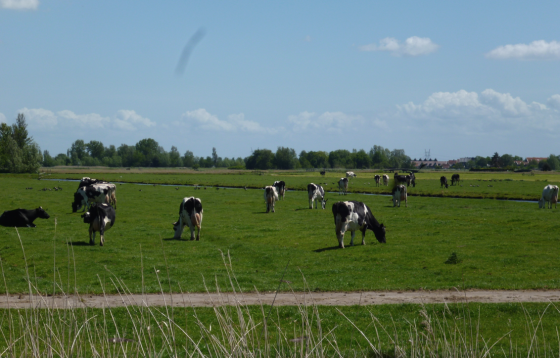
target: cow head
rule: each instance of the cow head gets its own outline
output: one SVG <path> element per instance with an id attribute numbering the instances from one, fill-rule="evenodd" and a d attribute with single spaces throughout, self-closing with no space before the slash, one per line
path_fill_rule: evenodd
<path id="1" fill-rule="evenodd" d="M 386 229 L 384 225 L 382 224 L 381 223 L 379 227 L 374 229 L 373 231 L 374 231 L 375 236 L 379 243 L 386 243 Z"/>
<path id="2" fill-rule="evenodd" d="M 89 211 L 80 216 L 84 219 L 84 223 L 88 223 L 87 224 L 91 223 L 92 219 L 91 213 Z"/>
<path id="3" fill-rule="evenodd" d="M 323 210 L 325 209 L 327 201 L 329 200 L 327 198 L 325 201 L 324 196 L 321 200 L 321 205 Z"/>
<path id="4" fill-rule="evenodd" d="M 46 211 L 41 207 L 40 207 L 36 209 L 38 214 L 38 217 L 43 219 L 47 219 L 50 218 L 50 217 Z"/>

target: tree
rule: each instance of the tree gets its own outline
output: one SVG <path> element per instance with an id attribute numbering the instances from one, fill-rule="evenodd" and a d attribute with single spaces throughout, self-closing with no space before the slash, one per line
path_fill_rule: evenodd
<path id="1" fill-rule="evenodd" d="M 170 166 L 173 167 L 179 167 L 183 166 L 183 162 L 181 158 L 180 154 L 175 146 L 172 146 L 169 154 L 169 158 Z"/>
<path id="2" fill-rule="evenodd" d="M 492 166 L 495 167 L 499 167 L 500 156 L 499 155 L 497 152 L 495 152 L 491 159 Z"/>
<path id="3" fill-rule="evenodd" d="M 286 147 L 278 147 L 277 151 L 275 155 L 275 164 L 278 169 L 294 169 L 299 164 L 298 160 L 297 155 L 294 149 Z"/>
<path id="4" fill-rule="evenodd" d="M 43 166 L 48 167 L 52 167 L 56 165 L 56 163 L 54 159 L 50 154 L 48 150 L 45 150 L 43 154 Z"/>
<path id="5" fill-rule="evenodd" d="M 96 158 L 100 160 L 102 159 L 104 155 L 105 149 L 102 142 L 93 140 L 86 144 L 86 149 L 88 153 L 91 157 Z"/>
<path id="6" fill-rule="evenodd" d="M 552 154 L 551 154 L 547 160 L 548 165 L 549 165 L 552 170 L 559 170 L 560 168 L 560 162 L 558 158 Z"/>
<path id="7" fill-rule="evenodd" d="M 508 154 L 505 154 L 501 156 L 499 160 L 499 165 L 502 167 L 508 167 L 513 166 L 514 162 L 514 157 Z"/>
<path id="8" fill-rule="evenodd" d="M 26 121 L 24 115 L 20 113 L 16 119 L 16 123 L 10 127 L 5 123 L 0 124 L 0 165 L 10 172 L 19 173 L 23 172 L 32 173 L 37 171 L 43 162 L 43 158 L 39 147 L 28 134 Z"/>
<path id="9" fill-rule="evenodd" d="M 367 153 L 362 149 L 362 150 L 358 151 L 355 153 L 353 153 L 353 161 L 358 169 L 366 169 L 370 167 L 371 165 L 371 159 Z"/>
<path id="10" fill-rule="evenodd" d="M 212 160 L 215 167 L 217 167 L 218 161 L 218 157 L 217 152 L 215 147 L 213 147 L 212 150 Z"/>
<path id="11" fill-rule="evenodd" d="M 264 170 L 269 169 L 274 169 L 274 161 L 275 157 L 273 152 L 267 149 L 258 149 L 253 151 L 253 152 L 250 156 L 246 158 L 246 169 L 260 169 Z"/>
<path id="12" fill-rule="evenodd" d="M 183 160 L 183 165 L 186 167 L 193 167 L 194 164 L 198 162 L 198 158 L 195 157 L 192 151 L 187 150 L 184 155 Z"/>
<path id="13" fill-rule="evenodd" d="M 159 158 L 153 160 L 159 153 L 159 146 L 158 142 L 151 138 L 147 138 L 139 141 L 135 146 L 136 151 L 134 158 L 134 166 L 156 166 L 156 164 L 160 162 Z"/>
<path id="14" fill-rule="evenodd" d="M 352 159 L 352 154 L 347 150 L 336 150 L 329 153 L 329 163 L 332 168 L 355 168 L 355 165 Z"/>

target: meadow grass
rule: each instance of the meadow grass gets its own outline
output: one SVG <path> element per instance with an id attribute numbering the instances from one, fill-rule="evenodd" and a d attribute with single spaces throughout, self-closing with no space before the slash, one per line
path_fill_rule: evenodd
<path id="1" fill-rule="evenodd" d="M 240 171 L 214 170 L 194 171 L 190 170 L 183 173 L 178 169 L 166 171 L 148 168 L 141 169 L 137 168 L 133 173 L 127 173 L 120 170 L 92 173 L 77 169 L 57 170 L 42 176 L 47 178 L 78 179 L 84 176 L 92 176 L 113 182 L 118 181 L 155 184 L 218 186 L 261 188 L 272 183 L 277 180 L 284 180 L 289 189 L 305 190 L 310 182 L 323 185 L 326 191 L 338 191 L 338 180 L 345 175 L 344 170 L 327 172 L 323 178 L 318 172 L 296 171 Z M 417 187 L 409 189 L 409 195 L 473 198 L 535 200 L 540 199 L 543 187 L 549 184 L 560 184 L 560 175 L 555 172 L 546 172 L 524 173 L 502 172 L 491 173 L 477 172 L 446 172 L 422 171 L 416 174 L 417 180 Z M 358 177 L 350 180 L 348 192 L 359 193 L 390 194 L 392 185 L 376 187 L 374 179 L 375 174 L 387 174 L 392 179 L 393 173 L 369 170 L 357 172 Z M 459 185 L 451 186 L 447 189 L 442 188 L 440 184 L 440 176 L 446 176 L 451 185 L 451 176 L 456 173 L 460 173 L 462 181 Z"/>
<path id="2" fill-rule="evenodd" d="M 159 286 L 154 272 L 167 262 L 172 291 L 200 292 L 205 290 L 203 276 L 215 278 L 224 288 L 227 278 L 221 269 L 220 252 L 229 252 L 236 269 L 236 276 L 243 290 L 275 291 L 280 276 L 287 264 L 286 280 L 294 282 L 292 289 L 302 290 L 300 271 L 305 275 L 312 291 L 328 291 L 477 288 L 490 289 L 551 289 L 560 287 L 559 268 L 560 240 L 558 210 L 539 210 L 537 204 L 508 201 L 427 197 L 409 197 L 409 207 L 393 208 L 389 197 L 355 194 L 344 196 L 328 192 L 327 210 L 309 210 L 305 191 L 289 191 L 285 200 L 276 203 L 276 214 L 266 214 L 262 190 L 219 189 L 196 190 L 192 187 L 180 187 L 124 184 L 117 186 L 118 207 L 116 224 L 106 235 L 106 246 L 100 247 L 98 237 L 95 246 L 88 245 L 87 225 L 83 223 L 79 213 L 71 213 L 71 203 L 77 182 L 37 180 L 29 177 L 5 175 L 0 178 L 0 210 L 43 206 L 51 216 L 49 220 L 36 219 L 37 228 L 20 228 L 29 266 L 38 289 L 44 293 L 53 293 L 53 263 L 58 267 L 57 273 L 81 293 L 101 293 L 109 272 L 126 281 L 131 292 L 159 292 Z M 338 249 L 330 206 L 336 200 L 357 200 L 365 202 L 379 221 L 387 226 L 387 244 L 377 244 L 372 231 L 367 233 L 365 246 L 359 245 L 362 237 L 357 233 L 354 247 Z M 9 293 L 21 293 L 27 290 L 21 247 L 14 228 L 1 227 L 0 256 L 4 265 Z M 177 220 L 179 205 L 183 197 L 201 197 L 204 209 L 201 240 L 190 242 L 186 232 L 181 240 L 173 240 L 172 223 Z M 461 263 L 454 265 L 444 264 L 454 251 Z M 123 174 L 123 178 L 104 178 L 111 180 L 138 180 L 135 173 L 129 177 Z M 39 188 L 61 186 L 63 191 L 43 191 Z M 227 186 L 230 175 L 215 175 Z M 312 181 L 303 173 L 302 183 Z M 74 268 L 70 263 L 74 260 L 81 263 Z M 194 180 L 185 174 L 183 181 Z M 349 246 L 350 232 L 344 242 Z M 507 186 L 512 182 L 497 182 Z M 58 223 L 55 231 L 54 218 Z"/>

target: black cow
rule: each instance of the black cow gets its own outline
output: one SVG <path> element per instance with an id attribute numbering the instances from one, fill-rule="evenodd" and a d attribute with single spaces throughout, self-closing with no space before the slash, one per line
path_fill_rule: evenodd
<path id="1" fill-rule="evenodd" d="M 50 217 L 45 210 L 41 207 L 38 208 L 31 210 L 21 209 L 17 209 L 9 211 L 5 211 L 0 217 L 0 225 L 8 227 L 37 227 L 33 222 L 36 218 L 48 219 Z"/>
<path id="2" fill-rule="evenodd" d="M 451 180 L 452 178 L 452 183 L 451 185 L 459 184 L 460 182 L 460 175 L 458 174 L 453 174 Z"/>
<path id="3" fill-rule="evenodd" d="M 440 181 L 441 187 L 445 186 L 445 188 L 448 188 L 448 184 L 447 179 L 445 176 L 442 176 L 440 179 Z"/>
<path id="4" fill-rule="evenodd" d="M 77 192 L 74 195 L 74 200 L 72 204 L 72 208 L 73 212 L 77 212 L 83 205 L 85 211 L 89 204 L 93 202 L 100 203 L 105 203 L 109 202 L 111 193 L 111 187 L 109 186 L 114 186 L 114 184 L 94 184 L 89 186 L 79 188 Z"/>
<path id="5" fill-rule="evenodd" d="M 376 220 L 368 206 L 361 202 L 356 201 L 334 202 L 332 209 L 335 223 L 335 230 L 339 244 L 339 247 L 344 248 L 344 235 L 347 230 L 350 230 L 352 234 L 351 243 L 350 243 L 352 247 L 356 229 L 362 231 L 362 245 L 365 245 L 365 234 L 367 229 L 373 231 L 377 240 L 381 243 L 386 243 L 385 230 L 385 226 Z"/>
<path id="6" fill-rule="evenodd" d="M 285 182 L 283 181 L 275 181 L 273 185 L 277 190 L 279 198 L 282 198 L 282 200 L 284 199 L 285 191 L 286 191 Z"/>
<path id="7" fill-rule="evenodd" d="M 105 203 L 92 203 L 91 207 L 86 213 L 81 216 L 84 220 L 84 224 L 85 223 L 89 224 L 89 231 L 90 245 L 94 245 L 95 235 L 96 232 L 100 232 L 100 246 L 104 246 L 104 233 L 108 230 L 113 227 L 116 218 L 116 214 L 115 209 L 111 206 Z"/>
<path id="8" fill-rule="evenodd" d="M 380 175 L 375 175 L 374 177 L 376 185 L 376 186 L 380 186 L 380 179 L 381 179 Z"/>
<path id="9" fill-rule="evenodd" d="M 326 173 L 325 171 L 320 171 L 320 175 L 324 176 Z"/>
<path id="10" fill-rule="evenodd" d="M 191 233 L 191 240 L 195 240 L 195 227 L 198 228 L 198 232 L 196 236 L 196 240 L 199 241 L 200 238 L 201 224 L 203 216 L 203 210 L 201 202 L 199 198 L 192 197 L 188 198 L 185 197 L 180 205 L 179 216 L 179 220 L 173 224 L 175 233 L 174 238 L 180 239 L 184 228 L 187 224 L 190 229 Z"/>

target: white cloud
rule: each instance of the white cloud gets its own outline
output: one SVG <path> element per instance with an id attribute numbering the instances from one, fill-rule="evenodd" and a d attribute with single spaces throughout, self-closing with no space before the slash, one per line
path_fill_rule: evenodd
<path id="1" fill-rule="evenodd" d="M 0 0 L 0 7 L 2 8 L 20 10 L 35 10 L 38 8 L 39 4 L 39 0 Z"/>
<path id="2" fill-rule="evenodd" d="M 440 46 L 432 42 L 430 38 L 422 38 L 417 36 L 413 36 L 406 39 L 404 43 L 400 43 L 397 39 L 388 37 L 380 40 L 379 45 L 373 44 L 364 45 L 359 47 L 360 51 L 388 51 L 394 56 L 409 56 L 413 57 L 417 56 L 426 55 L 436 51 Z"/>
<path id="3" fill-rule="evenodd" d="M 342 112 L 325 112 L 317 117 L 316 113 L 304 111 L 296 115 L 290 115 L 288 118 L 288 122 L 293 123 L 293 132 L 301 132 L 309 130 L 314 131 L 330 131 L 339 132 L 346 129 L 356 129 L 357 126 L 364 123 L 364 119 L 360 116 L 346 114 Z"/>
<path id="4" fill-rule="evenodd" d="M 560 59 L 560 42 L 555 41 L 547 42 L 543 40 L 535 41 L 529 44 L 520 44 L 500 46 L 486 54 L 486 58 L 499 59 L 524 59 L 528 60 L 547 59 Z"/>
<path id="5" fill-rule="evenodd" d="M 464 134 L 481 133 L 489 133 L 493 131 L 508 132 L 528 130 L 560 130 L 560 95 L 554 95 L 548 99 L 549 106 L 537 102 L 527 103 L 518 97 L 514 97 L 508 93 L 500 93 L 491 89 L 486 89 L 479 94 L 475 92 L 469 92 L 462 90 L 455 92 L 438 92 L 433 94 L 421 104 L 417 105 L 411 102 L 404 105 L 398 106 L 398 117 L 405 120 L 409 120 L 413 125 L 423 129 L 447 129 L 451 131 L 459 131 Z"/>
<path id="6" fill-rule="evenodd" d="M 2 113 L 0 113 L 0 123 L 6 123 L 6 116 Z"/>
<path id="7" fill-rule="evenodd" d="M 63 110 L 55 113 L 49 110 L 43 109 L 34 109 L 22 108 L 17 113 L 23 113 L 26 117 L 30 129 L 47 130 L 57 130 L 61 128 L 113 129 L 129 131 L 133 131 L 143 127 L 150 127 L 155 126 L 155 123 L 148 119 L 142 117 L 132 110 L 120 110 L 114 117 L 105 117 L 95 113 L 85 114 L 77 114 L 69 110 Z"/>
<path id="8" fill-rule="evenodd" d="M 227 120 L 221 120 L 216 116 L 209 113 L 205 109 L 201 108 L 193 111 L 188 111 L 183 114 L 183 118 L 187 121 L 188 124 L 192 124 L 201 129 L 212 131 L 240 132 L 259 133 L 276 133 L 282 130 L 284 128 L 267 128 L 260 125 L 260 123 L 254 121 L 246 120 L 243 113 L 229 115 Z"/>

